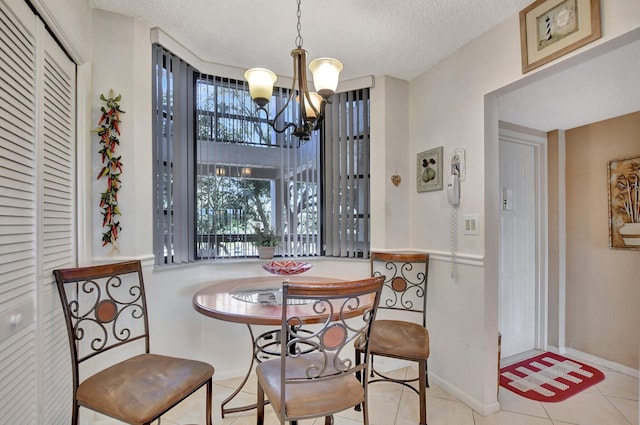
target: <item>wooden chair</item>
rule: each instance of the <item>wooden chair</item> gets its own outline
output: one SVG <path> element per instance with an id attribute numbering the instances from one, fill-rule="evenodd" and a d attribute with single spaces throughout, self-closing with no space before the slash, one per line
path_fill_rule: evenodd
<path id="1" fill-rule="evenodd" d="M 149 354 L 149 330 L 145 293 L 141 265 L 138 260 L 113 264 L 55 270 L 54 273 L 65 316 L 71 353 L 73 385 L 72 425 L 77 425 L 80 406 L 130 424 L 149 424 L 206 384 L 206 424 L 211 425 L 212 379 L 214 368 L 209 364 L 198 361 L 153 354 Z M 92 374 L 81 381 L 79 368 L 82 363 L 82 371 L 110 362 L 110 366 Z M 117 362 L 111 359 L 118 357 L 122 358 L 133 351 L 142 353 Z M 86 361 L 100 357 L 99 363 Z"/>
<path id="2" fill-rule="evenodd" d="M 370 375 L 369 382 L 388 381 L 394 382 L 410 388 L 419 395 L 420 407 L 420 425 L 426 425 L 426 388 L 428 387 L 427 362 L 429 355 L 429 335 L 426 325 L 427 284 L 429 255 L 425 253 L 392 253 L 372 252 L 370 256 L 371 276 L 385 275 L 384 285 L 379 306 L 380 310 L 395 310 L 404 315 L 416 316 L 416 321 L 377 319 L 374 326 L 368 348 L 371 356 Z M 415 362 L 418 364 L 418 376 L 410 379 L 401 379 L 393 378 L 381 373 L 374 368 L 374 356 L 381 356 Z M 365 351 L 356 344 L 356 365 L 366 356 Z M 418 381 L 418 389 L 409 384 Z"/>
<path id="3" fill-rule="evenodd" d="M 333 424 L 333 414 L 362 404 L 364 424 L 368 425 L 367 392 L 367 381 L 361 383 L 355 375 L 356 371 L 367 373 L 368 361 L 355 366 L 350 357 L 353 353 L 344 353 L 345 346 L 348 350 L 357 338 L 368 340 L 378 304 L 383 280 L 382 276 L 363 280 L 332 283 L 287 283 L 283 284 L 282 335 L 287 336 L 282 340 L 280 357 L 260 363 L 255 370 L 258 379 L 257 424 L 262 425 L 264 421 L 265 393 L 282 425 L 287 421 L 294 423 L 301 419 L 325 417 L 325 425 Z M 314 314 L 303 318 L 295 314 L 295 304 L 300 302 L 313 303 Z M 367 344 L 363 343 L 363 351 L 368 354 Z"/>

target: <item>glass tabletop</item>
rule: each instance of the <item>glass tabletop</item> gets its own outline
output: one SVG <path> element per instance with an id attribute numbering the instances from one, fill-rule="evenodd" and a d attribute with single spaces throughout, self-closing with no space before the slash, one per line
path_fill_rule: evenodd
<path id="1" fill-rule="evenodd" d="M 247 289 L 231 292 L 231 297 L 238 300 L 249 303 L 265 305 L 282 305 L 282 287 L 279 288 L 267 288 Z M 312 303 L 312 300 L 306 299 L 288 299 L 288 305 L 300 305 Z"/>

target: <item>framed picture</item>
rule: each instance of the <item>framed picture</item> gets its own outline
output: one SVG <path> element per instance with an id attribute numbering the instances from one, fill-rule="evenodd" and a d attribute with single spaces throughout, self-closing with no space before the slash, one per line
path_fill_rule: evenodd
<path id="1" fill-rule="evenodd" d="M 438 190 L 442 190 L 443 186 L 443 180 L 442 176 L 443 168 L 443 146 L 422 152 L 417 154 L 417 191 L 422 192 Z"/>
<path id="2" fill-rule="evenodd" d="M 564 55 L 601 37 L 600 0 L 537 0 L 520 12 L 520 28 L 522 63 L 522 72 L 525 73 Z"/>
<path id="3" fill-rule="evenodd" d="M 609 222 L 610 246 L 614 248 L 640 249 L 640 157 L 625 159 L 613 160 L 608 163 Z"/>

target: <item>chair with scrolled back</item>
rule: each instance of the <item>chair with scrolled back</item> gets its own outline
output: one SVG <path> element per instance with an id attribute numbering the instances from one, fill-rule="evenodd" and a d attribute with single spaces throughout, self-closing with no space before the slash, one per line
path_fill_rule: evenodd
<path id="1" fill-rule="evenodd" d="M 426 389 L 428 385 L 427 362 L 430 350 L 429 343 L 429 335 L 426 325 L 427 289 L 429 253 L 395 253 L 371 252 L 370 257 L 371 276 L 385 275 L 385 279 L 379 309 L 381 314 L 386 310 L 395 310 L 396 314 L 407 315 L 406 320 L 390 320 L 382 317 L 376 320 L 369 343 L 371 361 L 369 382 L 390 381 L 406 386 L 418 394 L 420 402 L 420 425 L 426 425 Z M 375 356 L 394 358 L 418 363 L 418 377 L 405 379 L 393 378 L 376 370 L 373 363 Z M 360 361 L 365 353 L 356 343 L 356 363 Z M 410 383 L 418 381 L 417 389 Z"/>
<path id="2" fill-rule="evenodd" d="M 71 353 L 73 386 L 72 425 L 77 425 L 80 406 L 130 424 L 149 424 L 201 388 L 206 386 L 205 412 L 207 425 L 211 425 L 212 378 L 214 370 L 210 363 L 149 353 L 149 329 L 146 298 L 140 261 L 130 261 L 121 263 L 54 270 L 54 274 L 64 313 Z M 86 372 L 106 363 L 111 364 L 94 373 Z M 84 377 L 81 382 L 80 374 L 81 364 Z M 133 351 L 141 353 L 131 357 Z"/>
<path id="3" fill-rule="evenodd" d="M 368 425 L 367 382 L 362 382 L 355 376 L 356 372 L 367 373 L 368 361 L 354 365 L 350 348 L 356 339 L 360 338 L 365 342 L 361 348 L 368 354 L 367 343 L 376 312 L 384 277 L 374 277 L 363 280 L 326 283 L 301 283 L 285 282 L 283 286 L 281 331 L 283 336 L 280 357 L 260 363 L 255 370 L 258 379 L 257 424 L 262 425 L 264 421 L 265 393 L 281 424 L 310 418 L 325 417 L 325 424 L 333 424 L 333 414 L 362 404 L 364 425 Z M 312 303 L 314 314 L 303 316 L 296 314 L 295 305 L 301 302 Z"/>

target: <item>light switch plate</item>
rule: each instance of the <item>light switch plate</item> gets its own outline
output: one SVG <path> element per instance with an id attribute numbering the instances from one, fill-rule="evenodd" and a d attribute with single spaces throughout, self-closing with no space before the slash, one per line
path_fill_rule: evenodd
<path id="1" fill-rule="evenodd" d="M 464 217 L 463 233 L 469 235 L 479 235 L 479 214 L 465 214 Z"/>

